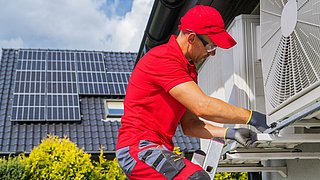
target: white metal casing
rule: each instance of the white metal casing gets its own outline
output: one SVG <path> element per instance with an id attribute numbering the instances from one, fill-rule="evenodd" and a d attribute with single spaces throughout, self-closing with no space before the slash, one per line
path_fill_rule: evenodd
<path id="1" fill-rule="evenodd" d="M 268 124 L 282 120 L 302 110 L 320 100 L 320 20 L 319 16 L 320 8 L 320 0 L 303 1 L 290 0 L 286 1 L 276 0 L 269 1 L 261 1 L 260 7 L 261 21 L 261 43 L 262 65 L 266 98 L 266 112 L 269 116 L 268 120 Z"/>
<path id="2" fill-rule="evenodd" d="M 204 92 L 208 95 L 222 100 L 239 107 L 256 110 L 261 112 L 265 112 L 265 104 L 262 75 L 261 62 L 258 58 L 259 55 L 257 50 L 258 45 L 259 29 L 259 15 L 239 15 L 234 20 L 227 30 L 232 37 L 238 42 L 232 49 L 224 49 L 218 48 L 216 51 L 216 55 L 207 59 L 199 71 L 198 79 L 199 81 L 199 85 Z"/>
<path id="3" fill-rule="evenodd" d="M 265 105 L 263 85 L 261 63 L 262 62 L 258 59 L 259 55 L 258 47 L 259 27 L 259 15 L 239 15 L 234 20 L 227 30 L 230 34 L 238 43 L 231 49 L 224 49 L 218 48 L 215 56 L 208 58 L 199 71 L 198 79 L 199 81 L 199 85 L 204 92 L 208 95 L 222 100 L 239 107 L 256 110 L 261 112 L 265 112 Z M 201 139 L 201 149 L 205 151 L 208 149 L 209 141 Z M 214 125 L 222 126 L 219 123 Z"/>
<path id="4" fill-rule="evenodd" d="M 265 104 L 263 84 L 261 62 L 258 58 L 257 44 L 259 36 L 257 30 L 259 30 L 259 15 L 241 15 L 236 17 L 227 30 L 232 37 L 238 42 L 232 49 L 224 49 L 218 48 L 215 56 L 208 58 L 199 71 L 199 85 L 206 94 L 223 100 L 233 105 L 262 112 L 265 112 Z"/>

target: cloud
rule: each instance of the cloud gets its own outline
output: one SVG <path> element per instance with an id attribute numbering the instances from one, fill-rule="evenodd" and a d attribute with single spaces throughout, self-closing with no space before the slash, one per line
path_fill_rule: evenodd
<path id="1" fill-rule="evenodd" d="M 28 48 L 43 48 L 66 49 L 80 49 L 93 50 L 116 51 L 128 51 L 137 52 L 139 48 L 141 41 L 149 16 L 153 2 L 149 0 L 133 0 L 131 10 L 123 16 L 113 15 L 115 16 L 107 16 L 102 7 L 107 4 L 105 0 L 54 0 L 16 0 L 12 1 L 0 0 L 0 24 L 1 28 L 0 35 L 0 48 L 12 48 L 9 46 Z M 119 1 L 115 1 L 115 7 L 119 5 Z"/>
<path id="2" fill-rule="evenodd" d="M 0 43 L 1 47 L 2 47 L 0 50 L 0 56 L 2 55 L 2 48 L 11 48 L 19 48 L 23 47 L 23 42 L 21 38 L 17 38 L 15 39 L 1 40 L 0 38 Z"/>
<path id="3" fill-rule="evenodd" d="M 104 10 L 106 14 L 108 17 L 115 16 L 124 16 L 127 12 L 131 10 L 132 5 L 133 1 L 131 0 L 104 0 L 103 5 L 101 6 Z"/>
<path id="4" fill-rule="evenodd" d="M 153 1 L 147 0 L 136 0 L 134 1 L 133 2 L 132 11 L 127 13 L 123 19 L 112 19 L 108 24 L 112 25 L 107 27 L 111 29 L 107 31 L 109 31 L 114 30 L 113 39 L 112 39 L 118 47 L 115 48 L 118 49 L 122 49 L 126 51 L 135 50 L 133 51 L 138 51 L 140 43 L 142 39 L 143 35 L 149 16 L 151 10 L 152 2 Z M 143 12 L 142 9 L 146 9 Z"/>

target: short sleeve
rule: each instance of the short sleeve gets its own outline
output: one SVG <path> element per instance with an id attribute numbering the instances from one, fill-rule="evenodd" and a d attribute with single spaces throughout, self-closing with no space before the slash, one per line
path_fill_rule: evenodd
<path id="1" fill-rule="evenodd" d="M 154 68 L 153 72 L 151 76 L 151 81 L 165 89 L 167 92 L 175 86 L 185 82 L 192 81 L 193 81 L 192 77 L 189 74 L 187 66 L 184 62 L 180 60 L 175 57 L 171 57 L 169 58 L 164 58 L 158 59 L 159 63 L 156 63 L 158 64 L 152 68 Z"/>

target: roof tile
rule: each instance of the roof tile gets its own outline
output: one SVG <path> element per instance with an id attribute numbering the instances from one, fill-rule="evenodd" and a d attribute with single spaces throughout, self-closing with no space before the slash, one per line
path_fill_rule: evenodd
<path id="1" fill-rule="evenodd" d="M 22 151 L 30 152 L 33 147 L 39 144 L 41 140 L 49 134 L 53 134 L 62 137 L 66 134 L 72 141 L 76 142 L 79 148 L 83 148 L 88 151 L 99 153 L 100 144 L 106 146 L 106 151 L 114 151 L 116 145 L 119 126 L 121 126 L 119 122 L 101 121 L 105 113 L 103 101 L 104 97 L 85 96 L 80 96 L 81 101 L 80 105 L 82 117 L 81 123 L 77 122 L 72 123 L 70 122 L 62 122 L 20 123 L 12 123 L 10 120 L 12 101 L 13 89 L 14 81 L 16 56 L 17 50 L 9 49 L 3 49 L 2 54 L 2 58 L 0 62 L 0 138 L 0 152 L 9 152 L 9 150 L 21 152 Z M 131 72 L 134 66 L 134 61 L 136 57 L 137 53 L 109 52 L 103 52 L 106 68 L 110 72 Z M 191 151 L 199 149 L 199 140 L 195 138 L 191 138 L 183 135 L 180 125 L 177 129 L 177 133 L 173 139 L 175 146 L 180 146 L 181 150 L 186 151 Z"/>

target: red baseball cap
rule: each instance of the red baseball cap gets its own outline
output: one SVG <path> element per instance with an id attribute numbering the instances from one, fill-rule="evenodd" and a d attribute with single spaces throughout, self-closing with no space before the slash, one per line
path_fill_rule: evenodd
<path id="1" fill-rule="evenodd" d="M 185 31 L 190 31 L 190 30 L 198 34 L 204 34 L 208 35 L 211 40 L 219 47 L 226 49 L 233 47 L 236 43 L 236 42 L 228 33 L 225 29 L 224 22 L 220 14 L 215 8 L 208 6 L 201 5 L 197 5 L 189 10 L 180 20 L 180 24 L 178 28 L 178 29 L 187 32 Z"/>

